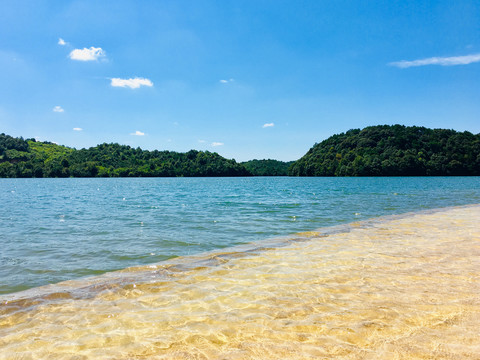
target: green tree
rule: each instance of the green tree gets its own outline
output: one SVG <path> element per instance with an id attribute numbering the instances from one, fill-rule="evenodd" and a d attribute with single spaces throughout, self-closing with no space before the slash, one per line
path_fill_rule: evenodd
<path id="1" fill-rule="evenodd" d="M 298 176 L 408 176 L 431 175 L 480 175 L 480 134 L 475 135 L 468 132 L 457 132 L 453 130 L 435 129 L 414 126 L 410 127 L 399 125 L 383 125 L 369 127 L 362 129 L 355 129 L 335 135 L 315 145 L 300 159 L 289 168 L 289 175 Z"/>

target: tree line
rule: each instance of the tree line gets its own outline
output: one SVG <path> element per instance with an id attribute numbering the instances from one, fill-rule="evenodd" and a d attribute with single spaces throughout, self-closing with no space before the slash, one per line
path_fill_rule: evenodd
<path id="1" fill-rule="evenodd" d="M 453 176 L 480 175 L 480 134 L 475 135 L 469 132 L 458 132 L 453 130 L 435 129 L 413 126 L 409 127 L 401 125 L 381 125 L 367 127 L 363 129 L 353 129 L 341 134 L 334 135 L 315 145 L 300 159 L 290 167 L 288 173 L 292 176 Z"/>
<path id="2" fill-rule="evenodd" d="M 169 151 L 149 151 L 118 144 L 102 144 L 92 148 L 78 150 L 46 142 L 38 142 L 33 139 L 14 138 L 4 134 L 0 134 L 0 177 L 12 178 L 19 177 L 159 177 L 172 177 L 183 176 L 187 177 L 200 176 L 246 176 L 250 175 L 244 166 L 233 160 L 225 159 L 216 153 L 192 150 L 186 153 L 181 153 Z"/>
<path id="3" fill-rule="evenodd" d="M 16 138 L 0 133 L 0 177 L 7 178 L 32 177 L 171 177 L 258 176 L 460 176 L 471 175 L 480 176 L 480 134 L 450 130 L 398 125 L 380 125 L 350 130 L 344 133 L 334 135 L 315 145 L 300 159 L 294 162 L 284 162 L 276 160 L 255 160 L 239 163 L 232 159 L 227 159 L 216 153 L 194 150 L 184 153 L 169 151 L 149 151 L 124 145 L 104 143 L 92 148 L 78 150 L 48 142 L 40 142 L 31 139 Z"/>
<path id="4" fill-rule="evenodd" d="M 258 160 L 257 159 L 244 162 L 240 163 L 254 176 L 287 176 L 289 167 L 293 164 L 293 161 L 289 162 L 285 162 L 276 160 L 268 159 Z"/>
<path id="5" fill-rule="evenodd" d="M 241 163 L 223 157 L 216 153 L 194 150 L 184 153 L 169 151 L 149 151 L 124 145 L 104 143 L 92 148 L 78 150 L 48 142 L 40 142 L 33 139 L 16 138 L 2 133 L 0 137 L 0 177 L 4 178 L 81 177 L 201 177 L 248 176 L 286 176 L 288 164 L 275 160 L 257 160 Z"/>

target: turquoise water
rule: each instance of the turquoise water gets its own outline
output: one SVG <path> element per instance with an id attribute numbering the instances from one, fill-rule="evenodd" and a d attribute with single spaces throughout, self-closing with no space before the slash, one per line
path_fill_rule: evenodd
<path id="1" fill-rule="evenodd" d="M 282 236 L 323 227 L 381 216 L 441 207 L 480 203 L 480 177 L 429 178 L 164 178 L 132 179 L 0 179 L 0 203 L 2 214 L 0 218 L 0 293 L 9 293 L 60 281 L 99 274 L 132 266 L 155 263 L 177 256 L 189 255 L 263 239 Z"/>

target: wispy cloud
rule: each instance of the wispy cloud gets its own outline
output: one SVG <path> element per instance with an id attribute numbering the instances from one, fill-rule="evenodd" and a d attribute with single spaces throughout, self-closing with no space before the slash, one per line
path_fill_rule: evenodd
<path id="1" fill-rule="evenodd" d="M 232 82 L 234 82 L 234 79 L 232 78 L 228 79 L 227 81 L 227 79 L 223 79 L 219 80 L 220 83 L 225 84 Z"/>
<path id="2" fill-rule="evenodd" d="M 78 127 L 73 128 L 74 131 L 83 131 L 83 129 Z"/>
<path id="3" fill-rule="evenodd" d="M 465 65 L 473 63 L 480 62 L 480 54 L 473 54 L 469 55 L 452 57 L 434 57 L 416 60 L 411 61 L 401 60 L 403 61 L 393 62 L 389 63 L 389 65 L 401 68 L 405 68 L 422 66 L 433 65 L 448 66 L 461 65 Z"/>
<path id="4" fill-rule="evenodd" d="M 212 141 L 211 146 L 215 147 L 222 146 L 225 144 L 221 142 L 213 142 Z"/>
<path id="5" fill-rule="evenodd" d="M 130 135 L 137 136 L 144 136 L 145 134 L 146 133 L 136 130 L 138 131 L 134 131 L 136 132 L 130 134 Z"/>
<path id="6" fill-rule="evenodd" d="M 140 78 L 136 77 L 134 78 L 127 79 L 115 78 L 111 78 L 111 86 L 114 87 L 128 87 L 132 89 L 135 89 L 140 87 L 141 86 L 145 86 L 152 87 L 154 83 L 150 80 L 145 78 Z"/>
<path id="7" fill-rule="evenodd" d="M 69 55 L 70 59 L 80 61 L 94 61 L 106 56 L 105 51 L 101 48 L 89 47 L 91 48 L 76 49 L 72 50 Z"/>
<path id="8" fill-rule="evenodd" d="M 262 127 L 264 128 L 273 127 L 275 126 L 273 122 L 271 123 L 265 123 Z"/>
<path id="9" fill-rule="evenodd" d="M 207 140 L 198 140 L 198 142 L 202 144 L 207 142 L 205 141 Z"/>
<path id="10" fill-rule="evenodd" d="M 52 109 L 54 113 L 55 112 L 62 113 L 64 112 L 64 109 L 60 106 L 56 106 Z"/>
<path id="11" fill-rule="evenodd" d="M 61 38 L 59 38 L 58 43 L 58 45 L 64 46 L 68 43 L 66 42 L 65 41 L 65 40 Z"/>

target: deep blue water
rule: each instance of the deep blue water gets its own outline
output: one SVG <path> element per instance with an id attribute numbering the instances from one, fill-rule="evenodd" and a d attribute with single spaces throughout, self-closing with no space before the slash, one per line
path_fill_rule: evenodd
<path id="1" fill-rule="evenodd" d="M 449 206 L 480 203 L 480 177 L 351 178 L 258 178 L 150 178 L 106 179 L 0 179 L 0 293 L 9 293 L 60 281 L 98 274 L 135 265 L 154 263 L 177 256 L 194 254 L 244 243 L 374 217 Z"/>

